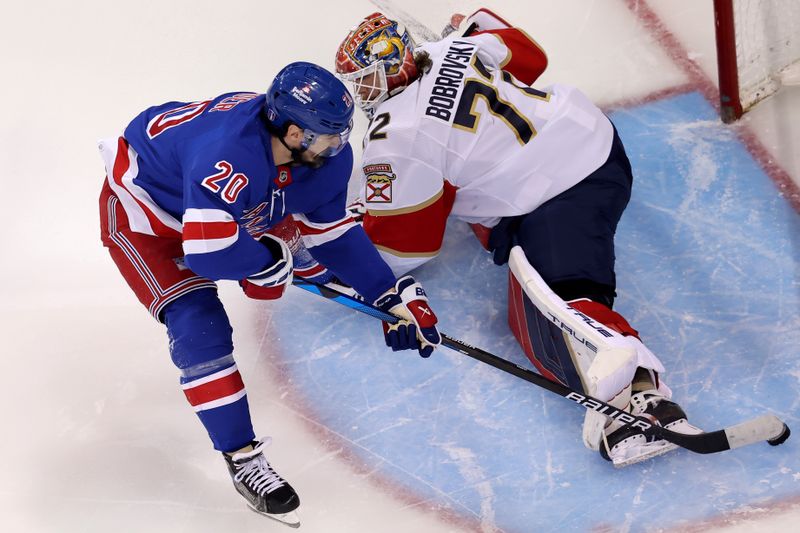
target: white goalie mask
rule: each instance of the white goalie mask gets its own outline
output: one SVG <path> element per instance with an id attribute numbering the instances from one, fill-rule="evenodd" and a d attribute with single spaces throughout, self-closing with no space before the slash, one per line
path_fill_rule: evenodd
<path id="1" fill-rule="evenodd" d="M 371 119 L 374 113 L 375 108 L 389 97 L 389 93 L 384 65 L 382 59 L 364 68 L 352 73 L 346 74 L 340 74 L 341 79 L 348 85 L 358 106 Z"/>
<path id="2" fill-rule="evenodd" d="M 416 79 L 418 73 L 414 58 L 414 44 L 412 38 L 403 25 L 379 13 L 374 13 L 363 20 L 352 30 L 340 45 L 336 57 L 336 71 L 340 78 L 352 85 L 352 92 L 359 107 L 371 118 L 375 109 L 381 102 L 403 90 L 407 85 Z"/>

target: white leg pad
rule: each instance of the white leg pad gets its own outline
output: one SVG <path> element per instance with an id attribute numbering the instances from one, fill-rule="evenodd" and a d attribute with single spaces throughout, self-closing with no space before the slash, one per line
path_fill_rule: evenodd
<path id="1" fill-rule="evenodd" d="M 582 432 L 582 439 L 585 447 L 598 452 L 602 439 L 604 430 L 608 422 L 608 417 L 592 409 L 586 409 Z M 629 384 L 616 396 L 607 402 L 620 410 L 624 410 L 630 402 L 631 394 L 631 385 Z"/>
<path id="2" fill-rule="evenodd" d="M 637 350 L 632 347 L 626 346 L 599 350 L 587 371 L 588 394 L 603 401 L 609 401 L 632 383 L 638 364 Z"/>
<path id="3" fill-rule="evenodd" d="M 584 379 L 587 393 L 603 401 L 608 401 L 619 393 L 626 385 L 630 384 L 638 367 L 647 368 L 659 373 L 664 371 L 663 366 L 656 356 L 635 337 L 624 336 L 571 307 L 552 291 L 533 267 L 529 264 L 521 247 L 515 246 L 511 251 L 509 264 L 512 271 L 530 300 L 544 316 L 563 331 L 577 357 L 578 371 Z"/>
<path id="4" fill-rule="evenodd" d="M 586 393 L 623 410 L 627 405 L 631 396 L 630 385 L 638 368 L 645 368 L 659 374 L 664 372 L 663 363 L 638 339 L 631 336 L 624 336 L 571 307 L 553 292 L 527 260 L 521 247 L 515 246 L 510 253 L 509 266 L 530 300 L 544 316 L 563 331 L 575 355 L 578 373 L 582 376 Z M 607 417 L 588 409 L 584 422 L 583 440 L 587 447 L 597 449 Z M 658 390 L 667 398 L 671 398 L 671 390 L 661 382 Z"/>

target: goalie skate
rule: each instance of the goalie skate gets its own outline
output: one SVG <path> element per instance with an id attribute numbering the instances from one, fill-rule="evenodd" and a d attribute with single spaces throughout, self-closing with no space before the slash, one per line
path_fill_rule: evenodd
<path id="1" fill-rule="evenodd" d="M 230 474 L 235 488 L 246 500 L 249 508 L 257 513 L 268 517 L 295 528 L 300 526 L 299 517 L 295 511 L 299 505 L 299 497 L 292 487 L 272 468 L 263 453 L 263 449 L 272 441 L 268 437 L 259 441 L 254 441 L 252 451 L 242 452 L 231 455 L 223 453 Z"/>
<path id="2" fill-rule="evenodd" d="M 622 425 L 612 421 L 605 429 L 599 451 L 602 457 L 612 462 L 615 467 L 620 468 L 633 464 L 664 454 L 677 448 L 676 444 L 645 435 L 640 429 Z M 669 430 L 686 434 L 697 434 L 703 431 L 688 423 L 685 413 L 679 405 L 667 399 L 655 390 L 649 390 L 636 393 L 632 395 L 628 410 L 631 414 L 643 417 Z"/>

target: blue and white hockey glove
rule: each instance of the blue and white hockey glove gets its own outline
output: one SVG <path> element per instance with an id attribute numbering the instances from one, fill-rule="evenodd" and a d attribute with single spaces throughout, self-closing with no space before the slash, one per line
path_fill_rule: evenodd
<path id="1" fill-rule="evenodd" d="M 250 298 L 267 300 L 280 298 L 284 292 L 287 285 L 291 285 L 293 274 L 293 261 L 291 251 L 284 241 L 269 234 L 265 234 L 258 240 L 272 253 L 273 261 L 265 269 L 239 282 L 245 293 Z"/>
<path id="2" fill-rule="evenodd" d="M 427 358 L 441 342 L 441 336 L 436 328 L 437 318 L 429 306 L 425 290 L 410 276 L 405 276 L 396 281 L 395 285 L 375 301 L 374 305 L 384 311 L 396 316 L 401 319 L 393 325 L 383 321 L 383 327 L 386 344 L 395 351 L 410 349 L 417 349 L 422 357 Z"/>

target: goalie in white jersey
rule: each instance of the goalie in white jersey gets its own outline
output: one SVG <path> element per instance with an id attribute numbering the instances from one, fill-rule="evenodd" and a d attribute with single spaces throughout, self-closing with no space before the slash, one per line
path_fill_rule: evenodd
<path id="1" fill-rule="evenodd" d="M 469 222 L 499 265 L 510 261 L 509 324 L 529 358 L 544 376 L 678 431 L 696 432 L 659 377 L 664 368 L 625 319 L 612 309 L 615 294 L 614 239 L 617 223 L 630 198 L 632 172 L 624 148 L 610 120 L 579 89 L 557 84 L 540 91 L 530 86 L 548 65 L 545 54 L 531 37 L 483 8 L 461 23 L 462 30 L 440 41 L 416 46 L 402 25 L 377 12 L 362 20 L 341 43 L 336 56 L 337 73 L 352 85 L 357 102 L 371 120 L 364 143 L 362 197 L 366 210 L 362 225 L 397 277 L 438 255 L 448 215 Z M 676 448 L 666 441 L 652 441 L 642 433 L 589 410 L 584 425 L 584 443 L 620 467 Z M 580 312 L 586 324 L 610 338 L 608 346 L 589 351 L 580 330 L 569 336 L 546 316 L 546 310 L 559 307 Z"/>

